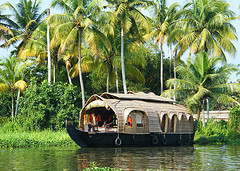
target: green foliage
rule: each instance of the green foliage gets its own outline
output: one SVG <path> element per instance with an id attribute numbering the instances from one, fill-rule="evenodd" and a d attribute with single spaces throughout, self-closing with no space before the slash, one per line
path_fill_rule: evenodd
<path id="1" fill-rule="evenodd" d="M 90 165 L 91 163 L 91 167 L 89 168 L 84 169 L 83 171 L 124 171 L 121 169 L 117 169 L 108 167 L 104 167 L 100 168 L 102 167 L 97 167 L 95 162 L 91 162 Z"/>
<path id="2" fill-rule="evenodd" d="M 234 106 L 236 107 L 232 108 L 229 115 L 230 119 L 228 127 L 229 133 L 230 136 L 234 138 L 235 137 L 239 137 L 240 135 L 240 106 Z"/>
<path id="3" fill-rule="evenodd" d="M 0 123 L 2 123 L 1 120 L 5 117 L 10 117 L 11 115 L 11 97 L 10 93 L 0 93 Z"/>
<path id="4" fill-rule="evenodd" d="M 92 91 L 91 93 L 93 94 L 106 92 L 106 87 L 107 83 L 106 85 L 107 79 L 107 72 L 102 72 L 98 73 L 99 68 L 94 69 L 89 75 L 89 79 L 90 78 Z M 109 91 L 112 92 L 116 91 L 116 84 L 110 84 L 109 87 Z"/>
<path id="5" fill-rule="evenodd" d="M 75 145 L 72 140 L 66 132 L 67 131 L 61 131 L 55 132 L 51 130 L 46 130 L 39 132 L 33 131 L 35 132 L 16 132 L 8 131 L 6 132 L 0 131 L 0 148 L 17 147 L 28 147 L 35 146 L 33 147 L 46 146 L 70 146 Z"/>
<path id="6" fill-rule="evenodd" d="M 201 122 L 198 123 L 198 128 L 197 126 L 196 134 L 199 134 L 205 136 L 213 136 L 228 135 L 227 124 L 227 122 L 223 120 L 219 121 L 214 121 L 214 119 L 210 119 L 208 123 L 206 123 L 205 127 L 203 127 L 203 123 Z"/>
<path id="7" fill-rule="evenodd" d="M 24 94 L 19 100 L 19 113 L 16 119 L 17 124 L 21 126 L 25 130 L 42 130 L 48 128 L 52 129 L 57 130 L 64 127 L 65 118 L 68 117 L 68 118 L 76 120 L 78 116 L 80 110 L 77 105 L 79 96 L 77 96 L 76 88 L 72 85 L 68 85 L 67 83 L 58 83 L 50 85 L 45 81 L 40 85 L 37 84 L 35 79 L 33 79 L 29 87 Z"/>
<path id="8" fill-rule="evenodd" d="M 233 130 L 229 129 L 230 124 L 231 126 L 231 120 L 229 123 L 225 121 L 221 120 L 222 121 L 214 121 L 212 118 L 203 128 L 203 124 L 200 120 L 195 134 L 195 143 L 201 145 L 205 145 L 210 144 L 214 145 L 219 144 L 232 144 L 239 145 L 240 143 L 239 134 L 237 137 L 236 131 L 234 132 Z"/>

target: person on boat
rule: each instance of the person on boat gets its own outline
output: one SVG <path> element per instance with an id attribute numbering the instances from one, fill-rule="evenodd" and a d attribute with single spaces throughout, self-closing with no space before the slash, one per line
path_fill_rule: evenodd
<path id="1" fill-rule="evenodd" d="M 132 126 L 132 117 L 130 116 L 128 120 L 128 123 L 131 128 Z"/>
<path id="2" fill-rule="evenodd" d="M 99 113 L 96 118 L 96 125 L 98 131 L 99 122 L 100 124 L 101 121 L 101 117 Z"/>
<path id="3" fill-rule="evenodd" d="M 109 125 L 113 124 L 111 123 L 113 122 L 106 124 L 106 122 L 105 120 L 102 126 L 103 127 L 104 127 L 106 132 L 108 132 L 109 128 Z"/>
<path id="4" fill-rule="evenodd" d="M 91 114 L 89 114 L 88 117 L 88 131 L 90 132 L 91 131 L 93 118 Z"/>

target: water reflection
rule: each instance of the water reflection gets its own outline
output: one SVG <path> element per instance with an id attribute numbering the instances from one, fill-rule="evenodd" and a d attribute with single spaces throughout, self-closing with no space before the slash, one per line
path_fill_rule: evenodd
<path id="1" fill-rule="evenodd" d="M 182 169 L 188 169 L 192 166 L 189 160 L 189 156 L 192 156 L 194 152 L 194 147 L 178 147 L 144 148 L 133 148 L 127 147 L 129 148 L 114 148 L 80 149 L 77 151 L 77 155 L 79 164 L 83 169 L 87 166 L 89 162 L 96 162 L 97 158 L 97 165 L 101 167 L 109 167 L 120 168 L 126 170 L 136 170 L 159 169 L 171 169 L 175 170 Z"/>
<path id="2" fill-rule="evenodd" d="M 102 167 L 120 168 L 124 170 L 142 170 L 146 171 L 148 169 L 171 170 L 240 170 L 240 147 L 236 146 L 196 146 L 194 147 L 174 147 L 140 148 L 95 148 L 97 149 L 91 148 L 80 149 L 77 147 L 59 147 L 37 148 L 2 149 L 0 149 L 0 170 L 78 170 L 82 170 L 90 166 L 91 162 L 95 162 L 97 166 Z"/>

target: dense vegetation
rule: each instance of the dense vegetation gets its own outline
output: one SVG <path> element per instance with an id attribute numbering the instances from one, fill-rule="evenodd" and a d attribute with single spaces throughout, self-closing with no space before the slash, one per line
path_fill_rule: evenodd
<path id="1" fill-rule="evenodd" d="M 13 48 L 10 57 L 0 56 L 0 122 L 2 132 L 15 131 L 28 131 L 49 129 L 54 130 L 61 130 L 64 126 L 64 121 L 66 117 L 77 120 L 78 114 L 86 99 L 94 93 L 111 92 L 143 91 L 173 98 L 186 105 L 192 112 L 197 114 L 197 121 L 203 109 L 218 110 L 231 109 L 231 120 L 228 124 L 223 122 L 210 122 L 203 129 L 200 122 L 197 131 L 197 135 L 210 136 L 218 136 L 217 139 L 236 138 L 239 134 L 239 108 L 234 106 L 239 103 L 240 83 L 229 83 L 229 75 L 239 71 L 238 67 L 227 63 L 226 54 L 230 54 L 233 58 L 237 51 L 232 42 L 237 40 L 236 28 L 230 23 L 238 17 L 230 9 L 229 3 L 221 0 L 193 0 L 181 7 L 178 3 L 167 6 L 167 0 L 137 0 L 115 1 L 85 0 L 81 1 L 53 0 L 51 6 L 53 8 L 59 7 L 64 13 L 47 16 L 47 10 L 40 11 L 41 0 L 21 0 L 16 4 L 7 3 L 0 5 L 0 32 L 1 48 Z M 183 63 L 182 58 L 185 52 L 189 52 L 188 60 Z M 153 12 L 150 17 L 141 12 L 148 9 Z M 164 43 L 170 52 L 168 57 L 165 52 Z"/>
<path id="2" fill-rule="evenodd" d="M 208 144 L 232 144 L 239 145 L 240 143 L 240 136 L 239 138 L 240 130 L 240 106 L 235 106 L 230 112 L 230 121 L 228 122 L 222 120 L 220 121 L 214 121 L 214 119 L 210 120 L 203 128 L 203 122 L 199 122 L 195 138 L 195 143 L 203 145 Z"/>

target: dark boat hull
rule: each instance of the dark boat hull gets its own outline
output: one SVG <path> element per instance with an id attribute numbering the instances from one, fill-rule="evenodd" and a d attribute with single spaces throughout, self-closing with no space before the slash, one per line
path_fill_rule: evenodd
<path id="1" fill-rule="evenodd" d="M 192 146 L 193 142 L 194 134 L 180 133 L 182 134 L 176 133 L 163 133 L 159 132 L 155 133 L 133 134 L 124 133 L 110 132 L 87 132 L 76 129 L 74 124 L 73 122 L 68 120 L 66 124 L 67 131 L 70 136 L 79 146 L 84 147 L 113 147 L 134 146 L 142 146 L 146 147 L 159 146 Z"/>

